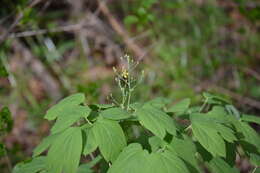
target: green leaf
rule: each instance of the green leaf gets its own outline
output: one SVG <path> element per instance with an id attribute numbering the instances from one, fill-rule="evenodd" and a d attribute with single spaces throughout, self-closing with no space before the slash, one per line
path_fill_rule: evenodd
<path id="1" fill-rule="evenodd" d="M 125 17 L 124 22 L 127 26 L 128 25 L 134 24 L 138 22 L 138 18 L 136 16 L 132 15 L 129 15 Z"/>
<path id="2" fill-rule="evenodd" d="M 164 112 L 159 109 L 156 108 L 151 106 L 145 106 L 135 112 L 140 122 L 143 126 L 162 139 L 165 137 L 166 133 L 166 131 L 173 135 L 176 135 L 176 126 L 174 120 L 170 117 Z"/>
<path id="3" fill-rule="evenodd" d="M 81 106 L 77 105 L 75 106 L 71 106 L 70 109 L 65 112 L 57 118 L 57 120 L 54 125 L 51 129 L 51 132 L 52 134 L 60 132 L 64 130 L 69 127 L 82 118 L 87 118 L 89 115 L 91 111 L 91 109 L 90 108 L 86 106 Z"/>
<path id="4" fill-rule="evenodd" d="M 83 149 L 83 153 L 85 156 L 96 150 L 96 149 L 98 145 L 97 141 L 94 135 L 93 129 L 92 127 L 90 128 L 86 129 L 82 132 L 84 132 L 86 136 L 85 141 L 85 145 Z"/>
<path id="5" fill-rule="evenodd" d="M 88 164 L 83 164 L 81 165 L 80 165 L 77 171 L 77 173 L 94 173 L 94 172 Z"/>
<path id="6" fill-rule="evenodd" d="M 211 171 L 215 173 L 239 173 L 237 169 L 236 171 L 236 169 L 229 166 L 228 163 L 227 163 L 222 159 L 220 157 L 216 157 L 214 158 L 210 161 L 208 165 Z"/>
<path id="7" fill-rule="evenodd" d="M 114 107 L 116 105 L 110 104 L 92 104 L 95 106 L 99 108 L 100 109 L 106 109 Z"/>
<path id="8" fill-rule="evenodd" d="M 230 143 L 226 142 L 226 155 L 225 159 L 228 164 L 233 167 L 234 165 L 235 167 L 236 157 L 236 144 L 234 143 Z"/>
<path id="9" fill-rule="evenodd" d="M 206 115 L 197 113 L 198 114 L 192 114 L 191 118 L 192 126 L 192 130 L 195 137 L 203 147 L 207 150 L 214 156 L 221 156 L 225 157 L 226 153 L 225 143 L 215 127 L 216 125 L 215 123 L 209 120 L 205 119 L 204 119 Z"/>
<path id="10" fill-rule="evenodd" d="M 100 155 L 98 156 L 93 160 L 90 162 L 85 164 L 81 164 L 77 170 L 77 173 L 94 173 L 94 171 L 90 168 L 92 167 L 98 163 L 102 158 Z"/>
<path id="11" fill-rule="evenodd" d="M 141 108 L 142 108 L 142 107 L 144 104 L 137 102 L 130 104 L 130 107 L 135 110 L 137 110 Z"/>
<path id="12" fill-rule="evenodd" d="M 125 148 L 123 150 L 120 154 L 116 160 L 109 169 L 107 173 L 121 173 L 125 172 L 130 173 L 148 173 L 146 170 L 147 162 L 147 158 L 149 154 L 146 150 L 143 150 L 141 145 L 136 143 L 134 143 L 129 145 Z"/>
<path id="13" fill-rule="evenodd" d="M 188 138 L 184 139 L 174 138 L 173 139 L 169 146 L 170 147 L 169 149 L 174 152 L 178 156 L 184 160 L 187 166 L 191 173 L 192 172 L 199 172 L 200 169 L 198 165 L 197 160 L 195 156 L 196 152 L 196 147 L 192 141 Z"/>
<path id="14" fill-rule="evenodd" d="M 190 102 L 191 102 L 189 98 L 187 98 L 177 103 L 170 108 L 169 109 L 168 111 L 170 112 L 177 113 L 183 113 L 189 108 Z"/>
<path id="15" fill-rule="evenodd" d="M 148 141 L 151 147 L 151 149 L 154 153 L 155 152 L 159 149 L 165 146 L 166 146 L 167 143 L 160 138 L 156 136 L 153 136 L 148 139 L 150 141 Z"/>
<path id="16" fill-rule="evenodd" d="M 183 161 L 175 155 L 169 151 L 165 150 L 164 152 L 160 153 L 151 153 L 148 159 L 148 161 L 149 165 L 147 166 L 148 170 L 147 172 L 152 173 L 173 173 L 189 173 L 189 171 Z M 150 165 L 152 166 L 149 166 Z"/>
<path id="17" fill-rule="evenodd" d="M 0 157 L 4 156 L 6 153 L 4 144 L 0 143 Z"/>
<path id="18" fill-rule="evenodd" d="M 8 73 L 1 59 L 0 60 L 0 77 L 8 77 Z"/>
<path id="19" fill-rule="evenodd" d="M 226 105 L 225 107 L 227 111 L 228 111 L 230 115 L 232 115 L 238 119 L 240 118 L 240 114 L 238 110 L 232 105 Z"/>
<path id="20" fill-rule="evenodd" d="M 237 140 L 235 134 L 234 134 L 235 132 L 231 129 L 221 124 L 217 124 L 214 126 L 216 129 L 225 140 L 232 143 L 233 142 Z"/>
<path id="21" fill-rule="evenodd" d="M 15 166 L 12 172 L 13 173 L 38 173 L 39 171 L 43 171 L 46 167 L 46 157 L 42 156 L 34 158 L 29 162 L 25 163 L 20 163 Z"/>
<path id="22" fill-rule="evenodd" d="M 57 104 L 52 107 L 48 110 L 46 116 L 45 114 L 45 118 L 49 120 L 53 120 L 57 118 L 58 116 L 62 115 L 66 112 L 72 108 L 69 107 L 75 106 L 81 104 L 85 101 L 85 95 L 82 93 L 77 93 L 63 99 Z"/>
<path id="23" fill-rule="evenodd" d="M 8 107 L 3 107 L 0 112 L 0 132 L 10 132 L 12 130 L 13 126 L 13 122 L 11 113 Z"/>
<path id="24" fill-rule="evenodd" d="M 239 128 L 240 133 L 242 133 L 244 137 L 243 139 L 244 141 L 249 143 L 252 144 L 255 148 L 256 146 L 257 151 L 260 152 L 260 138 L 258 134 L 248 123 L 244 122 L 240 122 L 241 128 L 240 130 Z"/>
<path id="25" fill-rule="evenodd" d="M 259 167 L 255 168 L 255 169 L 254 173 L 260 173 L 260 167 Z"/>
<path id="26" fill-rule="evenodd" d="M 197 151 L 200 155 L 204 161 L 209 161 L 213 158 L 212 154 L 205 149 L 199 142 L 195 141 L 194 144 L 195 142 L 196 149 Z"/>
<path id="27" fill-rule="evenodd" d="M 113 120 L 119 120 L 126 119 L 132 116 L 131 115 L 130 113 L 126 111 L 121 108 L 111 108 L 107 109 L 103 111 L 101 111 L 100 115 L 104 117 L 105 118 Z"/>
<path id="28" fill-rule="evenodd" d="M 220 106 L 214 106 L 211 111 L 208 112 L 207 115 L 208 116 L 216 121 L 222 123 L 231 123 L 231 121 L 233 117 L 227 114 L 227 113 L 224 107 Z"/>
<path id="29" fill-rule="evenodd" d="M 224 104 L 222 103 L 226 104 L 230 102 L 226 99 L 222 97 L 215 95 L 214 95 L 210 93 L 204 92 L 203 95 L 204 97 L 207 101 L 207 103 L 212 104 Z"/>
<path id="30" fill-rule="evenodd" d="M 108 161 L 114 161 L 123 148 L 126 146 L 126 141 L 125 136 L 121 127 L 116 121 L 106 119 L 102 118 L 100 118 L 94 123 L 93 128 L 93 132 L 101 153 L 107 162 Z"/>
<path id="31" fill-rule="evenodd" d="M 250 154 L 250 162 L 255 166 L 260 166 L 260 155 L 259 154 L 251 153 Z"/>
<path id="32" fill-rule="evenodd" d="M 67 173 L 75 173 L 78 167 L 82 150 L 82 138 L 81 129 L 78 127 L 72 127 L 68 129 L 67 129 L 60 134 L 52 144 L 49 149 L 47 157 L 47 161 L 48 171 L 52 173 L 62 173 L 60 172 Z"/>
<path id="33" fill-rule="evenodd" d="M 254 123 L 260 124 L 260 117 L 255 116 L 251 115 L 243 114 L 241 118 L 242 122 L 243 121 Z"/>
<path id="34" fill-rule="evenodd" d="M 159 108 L 159 109 L 164 107 L 171 102 L 170 101 L 170 100 L 166 98 L 160 97 L 154 99 L 150 101 L 149 101 L 146 103 L 144 104 L 148 105 L 148 104 L 154 107 Z"/>
<path id="35" fill-rule="evenodd" d="M 50 146 L 56 139 L 59 135 L 60 134 L 54 134 L 52 135 L 51 135 L 43 139 L 41 143 L 34 149 L 33 153 L 33 157 L 35 157 L 39 155 L 44 151 L 48 149 Z"/>
<path id="36" fill-rule="evenodd" d="M 172 173 L 189 173 L 189 172 L 183 161 L 179 158 L 169 151 L 166 150 L 162 152 L 153 153 L 149 154 L 147 150 L 143 150 L 141 145 L 136 143 L 132 144 L 128 145 L 120 154 L 116 160 L 112 165 L 108 171 L 108 173 L 120 173 L 124 172 L 131 173 Z"/>

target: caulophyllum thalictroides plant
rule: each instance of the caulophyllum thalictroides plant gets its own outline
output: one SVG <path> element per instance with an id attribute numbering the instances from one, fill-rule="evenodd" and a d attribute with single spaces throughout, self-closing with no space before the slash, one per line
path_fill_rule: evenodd
<path id="1" fill-rule="evenodd" d="M 111 95 L 111 104 L 101 104 L 85 105 L 85 94 L 79 93 L 70 96 L 62 100 L 47 111 L 45 118 L 50 121 L 55 121 L 50 131 L 50 135 L 44 139 L 35 149 L 31 160 L 17 164 L 13 170 L 13 173 L 86 173 L 97 172 L 120 173 L 195 173 L 204 172 L 206 169 L 214 173 L 238 173 L 239 171 L 236 167 L 235 161 L 238 156 L 248 159 L 252 166 L 253 172 L 260 164 L 260 139 L 258 134 L 248 123 L 255 123 L 260 124 L 260 118 L 255 116 L 248 115 L 240 113 L 236 108 L 223 98 L 207 93 L 203 94 L 204 100 L 202 106 L 190 106 L 190 99 L 185 99 L 170 107 L 171 101 L 166 98 L 156 98 L 144 103 L 137 102 L 131 103 L 131 96 L 136 86 L 142 80 L 133 77 L 133 70 L 137 64 L 130 59 L 128 55 L 123 58 L 126 63 L 124 68 L 120 70 L 114 69 L 116 76 L 116 81 L 119 86 L 122 96 L 119 102 Z M 86 155 L 90 161 L 86 162 Z"/>

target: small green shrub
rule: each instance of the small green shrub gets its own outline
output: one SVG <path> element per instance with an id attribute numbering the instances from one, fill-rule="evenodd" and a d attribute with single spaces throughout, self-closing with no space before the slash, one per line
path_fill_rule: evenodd
<path id="1" fill-rule="evenodd" d="M 116 173 L 191 173 L 202 172 L 207 169 L 215 173 L 232 173 L 239 172 L 235 165 L 236 155 L 244 156 L 249 158 L 250 163 L 256 167 L 260 165 L 260 139 L 258 134 L 248 123 L 255 123 L 260 124 L 260 118 L 255 116 L 248 115 L 241 113 L 225 99 L 208 93 L 203 93 L 204 99 L 202 106 L 192 106 L 190 99 L 185 99 L 173 105 L 169 104 L 173 101 L 163 98 L 157 98 L 143 103 L 137 102 L 131 103 L 131 97 L 132 93 L 141 80 L 132 77 L 133 70 L 137 65 L 127 56 L 127 60 L 126 67 L 119 71 L 115 69 L 117 75 L 116 80 L 120 88 L 122 95 L 122 99 L 120 102 L 111 97 L 112 104 L 99 104 L 85 105 L 85 95 L 80 93 L 72 95 L 62 100 L 48 110 L 45 116 L 46 119 L 55 122 L 50 131 L 50 135 L 44 139 L 35 149 L 31 160 L 17 165 L 12 172 L 17 173 L 89 173 L 95 171 L 90 168 L 98 164 L 98 168 L 101 172 Z M 89 154 L 93 160 L 88 163 L 81 163 L 81 157 L 88 156 Z M 41 155 L 47 150 L 47 155 Z"/>

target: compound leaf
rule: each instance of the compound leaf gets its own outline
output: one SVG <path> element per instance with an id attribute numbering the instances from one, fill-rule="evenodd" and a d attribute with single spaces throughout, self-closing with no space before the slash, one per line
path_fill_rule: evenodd
<path id="1" fill-rule="evenodd" d="M 29 162 L 25 163 L 20 163 L 15 166 L 12 172 L 13 173 L 38 173 L 40 171 L 44 171 L 44 170 L 46 167 L 46 157 L 42 156 L 34 158 Z"/>
<path id="2" fill-rule="evenodd" d="M 143 150 L 141 145 L 137 143 L 133 143 L 124 148 L 123 150 L 115 161 L 112 165 L 108 171 L 108 173 L 123 173 L 121 172 L 130 173 L 138 173 L 142 172 L 143 173 L 150 173 L 146 171 L 147 162 L 147 158 L 149 154 L 146 150 Z"/>
<path id="3" fill-rule="evenodd" d="M 105 118 L 113 120 L 119 120 L 126 119 L 132 116 L 131 115 L 131 114 L 121 108 L 110 108 L 108 109 L 107 109 L 101 112 L 100 115 L 104 117 Z"/>
<path id="4" fill-rule="evenodd" d="M 95 151 L 96 147 L 97 149 L 98 144 L 93 131 L 93 130 L 92 126 L 91 128 L 86 129 L 83 131 L 86 136 L 85 139 L 85 145 L 83 149 L 83 153 L 85 156 L 89 154 L 94 151 Z"/>
<path id="5" fill-rule="evenodd" d="M 87 118 L 91 111 L 91 110 L 88 106 L 84 106 L 76 105 L 77 106 L 72 106 L 66 111 L 64 111 L 62 115 L 58 116 L 57 120 L 54 125 L 51 129 L 51 132 L 52 134 L 60 132 L 64 130 L 72 125 L 76 122 L 81 118 Z"/>
<path id="6" fill-rule="evenodd" d="M 43 139 L 41 143 L 34 149 L 33 153 L 33 157 L 35 157 L 39 155 L 44 151 L 48 149 L 50 146 L 56 139 L 59 135 L 60 134 L 54 134 L 52 135 L 51 135 Z"/>
<path id="7" fill-rule="evenodd" d="M 167 150 L 163 151 L 165 152 L 159 153 L 151 153 L 148 158 L 148 163 L 150 164 L 146 167 L 148 167 L 148 172 L 151 173 L 159 173 L 157 172 L 164 173 L 189 173 L 189 171 L 183 161 L 175 155 L 169 151 Z M 153 166 L 148 166 L 151 165 Z"/>
<path id="8" fill-rule="evenodd" d="M 161 110 L 151 106 L 145 106 L 138 110 L 137 110 L 136 114 L 140 122 L 143 126 L 162 139 L 165 137 L 166 133 L 166 131 L 173 135 L 177 134 L 176 133 L 176 126 L 174 120 L 168 116 L 165 112 L 161 111 Z"/>
<path id="9" fill-rule="evenodd" d="M 78 127 L 72 127 L 68 129 L 67 129 L 60 134 L 52 144 L 49 149 L 47 157 L 47 161 L 48 171 L 52 173 L 62 173 L 60 172 L 67 173 L 75 173 L 79 164 L 81 152 L 82 152 L 82 136 L 81 129 Z"/>
<path id="10" fill-rule="evenodd" d="M 189 139 L 188 138 L 184 139 L 174 138 L 173 139 L 169 146 L 169 149 L 174 152 L 178 156 L 184 160 L 188 168 L 191 172 L 199 172 L 200 169 L 199 168 L 196 157 L 195 158 L 196 151 L 196 147 L 193 142 Z"/>
<path id="11" fill-rule="evenodd" d="M 58 103 L 52 107 L 48 110 L 46 116 L 45 114 L 45 118 L 49 120 L 53 120 L 57 118 L 58 116 L 62 115 L 69 110 L 71 106 L 75 106 L 81 104 L 85 101 L 85 95 L 82 93 L 76 93 L 78 94 L 74 94 L 63 99 Z"/>
<path id="12" fill-rule="evenodd" d="M 250 143 L 251 144 L 255 147 L 256 147 L 258 152 L 260 152 L 260 138 L 258 134 L 248 123 L 244 122 L 240 122 L 241 127 L 240 131 L 243 135 L 244 136 L 243 140 L 246 142 Z"/>
<path id="13" fill-rule="evenodd" d="M 214 156 L 221 156 L 225 157 L 226 153 L 225 143 L 215 127 L 215 123 L 211 121 L 205 120 L 202 119 L 205 117 L 202 117 L 207 115 L 196 113 L 198 114 L 192 114 L 191 118 L 192 126 L 192 130 L 195 137 L 202 146 L 207 150 Z"/>
<path id="14" fill-rule="evenodd" d="M 185 98 L 187 99 L 184 99 L 181 101 L 177 103 L 170 108 L 169 109 L 168 111 L 170 112 L 177 113 L 182 113 L 186 111 L 189 107 L 191 100 L 189 98 Z"/>
<path id="15" fill-rule="evenodd" d="M 112 165 L 108 171 L 108 173 L 120 173 L 124 172 L 131 173 L 159 173 L 157 172 L 164 173 L 187 173 L 189 172 L 187 168 L 182 160 L 172 153 L 170 151 L 166 150 L 162 152 L 153 153 L 149 154 L 147 150 L 143 150 L 141 145 L 136 143 L 135 143 L 128 145 L 120 154 L 116 160 Z"/>
<path id="16" fill-rule="evenodd" d="M 155 152 L 159 149 L 165 147 L 167 143 L 165 141 L 160 138 L 156 136 L 153 136 L 148 139 L 148 140 L 150 147 L 151 145 L 151 149 L 154 153 Z"/>
<path id="17" fill-rule="evenodd" d="M 150 101 L 149 101 L 146 103 L 144 104 L 148 105 L 148 104 L 154 107 L 159 108 L 159 109 L 164 107 L 171 102 L 170 101 L 170 100 L 166 98 L 162 97 L 158 97 L 154 99 Z"/>
<path id="18" fill-rule="evenodd" d="M 237 140 L 233 130 L 232 129 L 227 127 L 224 125 L 220 124 L 216 124 L 215 127 L 216 129 L 225 140 L 232 143 L 233 142 Z"/>
<path id="19" fill-rule="evenodd" d="M 126 146 L 126 141 L 124 133 L 120 125 L 115 121 L 102 118 L 100 118 L 94 123 L 93 128 L 93 132 L 98 145 L 102 155 L 103 155 L 106 161 L 114 161 L 123 148 Z"/>
<path id="20" fill-rule="evenodd" d="M 222 159 L 220 157 L 216 157 L 214 158 L 210 161 L 208 165 L 211 171 L 215 173 L 240 173 L 234 168 L 230 167 L 228 163 L 227 163 Z"/>
<path id="21" fill-rule="evenodd" d="M 94 171 L 90 168 L 92 167 L 98 163 L 102 158 L 100 155 L 93 159 L 92 161 L 85 164 L 81 164 L 77 170 L 77 173 L 94 173 Z"/>
<path id="22" fill-rule="evenodd" d="M 241 118 L 242 122 L 243 121 L 254 123 L 260 124 L 260 117 L 255 116 L 251 115 L 243 114 Z"/>
<path id="23" fill-rule="evenodd" d="M 258 167 L 259 165 L 260 167 L 260 155 L 258 155 L 260 154 L 250 153 L 249 157 L 250 155 L 250 161 L 253 165 Z"/>

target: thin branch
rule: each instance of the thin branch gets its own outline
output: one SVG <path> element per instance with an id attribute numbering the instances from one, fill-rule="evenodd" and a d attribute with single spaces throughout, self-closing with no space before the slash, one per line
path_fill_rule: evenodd
<path id="1" fill-rule="evenodd" d="M 118 34 L 122 38 L 126 45 L 135 55 L 138 59 L 142 59 L 143 58 L 145 54 L 139 46 L 132 41 L 134 40 L 132 40 L 127 32 L 115 18 L 111 13 L 105 2 L 102 0 L 97 0 L 98 2 L 100 11 L 107 17 L 109 22 L 112 27 Z"/>
<path id="2" fill-rule="evenodd" d="M 82 23 L 77 23 L 79 24 L 74 24 L 70 25 L 62 26 L 51 29 L 43 29 L 27 31 L 17 33 L 13 33 L 9 35 L 9 38 L 11 38 L 26 37 L 31 36 L 40 35 L 48 33 L 63 32 L 67 32 L 79 30 L 83 27 Z"/>
<path id="3" fill-rule="evenodd" d="M 246 73 L 252 76 L 256 79 L 260 81 L 260 74 L 253 70 L 249 68 L 243 68 L 242 70 Z"/>

